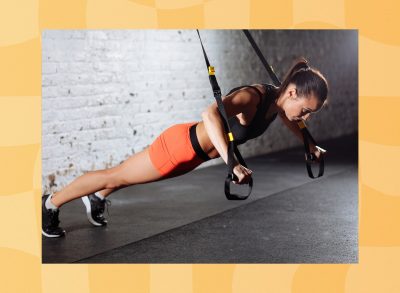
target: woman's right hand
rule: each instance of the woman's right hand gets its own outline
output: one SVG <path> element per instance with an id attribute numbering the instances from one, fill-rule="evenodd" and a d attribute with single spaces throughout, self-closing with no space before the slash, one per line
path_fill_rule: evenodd
<path id="1" fill-rule="evenodd" d="M 245 167 L 240 164 L 238 164 L 234 167 L 233 172 L 237 177 L 239 179 L 236 181 L 231 181 L 235 184 L 248 184 L 250 181 L 252 174 L 252 170 L 249 169 Z"/>

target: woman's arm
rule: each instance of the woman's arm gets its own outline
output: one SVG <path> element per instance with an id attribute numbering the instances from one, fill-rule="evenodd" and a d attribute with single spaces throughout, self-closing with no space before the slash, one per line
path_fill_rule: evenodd
<path id="1" fill-rule="evenodd" d="M 223 119 L 219 113 L 217 103 L 215 102 L 204 111 L 203 110 L 202 117 L 206 131 L 211 141 L 223 160 L 227 163 L 227 154 L 228 144 L 227 135 L 225 132 L 223 124 Z M 259 97 L 255 90 L 250 88 L 243 88 L 227 96 L 222 98 L 225 110 L 228 117 L 232 117 L 241 113 L 248 114 L 253 111 L 255 113 L 257 105 L 259 101 Z"/>
<path id="2" fill-rule="evenodd" d="M 210 105 L 202 114 L 202 118 L 204 123 L 205 129 L 213 145 L 218 152 L 226 164 L 227 162 L 227 150 L 228 142 L 227 137 L 224 130 L 222 118 L 219 114 L 218 109 Z"/>

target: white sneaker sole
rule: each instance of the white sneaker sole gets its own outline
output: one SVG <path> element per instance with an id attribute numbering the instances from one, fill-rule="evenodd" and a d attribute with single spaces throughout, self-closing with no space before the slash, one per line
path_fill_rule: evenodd
<path id="1" fill-rule="evenodd" d="M 64 230 L 62 235 L 52 235 L 48 234 L 42 230 L 42 235 L 43 235 L 50 238 L 56 238 L 64 236 L 66 233 L 66 231 Z"/>
<path id="2" fill-rule="evenodd" d="M 104 226 L 100 223 L 96 222 L 93 218 L 91 214 L 91 208 L 90 201 L 88 197 L 89 196 L 85 196 L 81 198 L 86 208 L 86 212 L 89 222 L 95 226 Z"/>

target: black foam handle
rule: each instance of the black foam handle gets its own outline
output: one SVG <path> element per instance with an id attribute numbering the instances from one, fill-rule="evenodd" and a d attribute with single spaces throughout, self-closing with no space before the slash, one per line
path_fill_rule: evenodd
<path id="1" fill-rule="evenodd" d="M 224 189 L 226 197 L 229 200 L 246 200 L 250 195 L 252 191 L 253 185 L 253 180 L 251 177 L 248 185 L 248 190 L 246 195 L 244 195 L 232 194 L 230 191 L 230 183 L 231 185 L 232 181 L 236 181 L 239 179 L 233 174 L 228 174 L 228 175 L 225 180 L 225 187 Z"/>
<path id="2" fill-rule="evenodd" d="M 312 164 L 316 163 L 317 159 L 314 154 L 311 153 L 309 147 L 309 140 L 311 140 L 314 144 L 315 142 L 311 135 L 306 128 L 303 128 L 302 131 L 304 144 L 305 152 L 305 156 L 306 166 L 307 172 L 310 178 L 315 179 L 320 177 L 323 176 L 324 172 L 324 159 L 322 151 L 319 160 L 319 171 L 317 176 L 314 176 L 312 169 Z"/>
<path id="3" fill-rule="evenodd" d="M 323 176 L 324 172 L 324 163 L 323 154 L 321 153 L 319 160 L 319 171 L 317 176 L 314 176 L 314 174 L 312 170 L 312 164 L 315 164 L 317 161 L 313 154 L 312 153 L 310 158 L 307 158 L 307 153 L 306 156 L 306 166 L 307 172 L 310 178 L 315 179 L 320 177 Z"/>

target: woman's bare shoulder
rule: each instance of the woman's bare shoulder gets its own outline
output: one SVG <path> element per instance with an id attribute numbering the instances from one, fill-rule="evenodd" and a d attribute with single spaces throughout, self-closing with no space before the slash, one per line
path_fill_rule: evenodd
<path id="1" fill-rule="evenodd" d="M 231 93 L 230 95 L 234 95 L 240 92 L 241 93 L 246 93 L 251 96 L 252 96 L 258 100 L 260 91 L 263 96 L 265 94 L 266 90 L 265 86 L 261 84 L 252 84 L 248 86 L 244 86 L 237 90 Z M 257 92 L 255 89 L 255 88 L 258 90 Z"/>
<path id="2" fill-rule="evenodd" d="M 264 85 L 262 84 L 252 84 L 251 86 L 255 87 L 264 95 L 266 91 L 266 89 Z"/>

